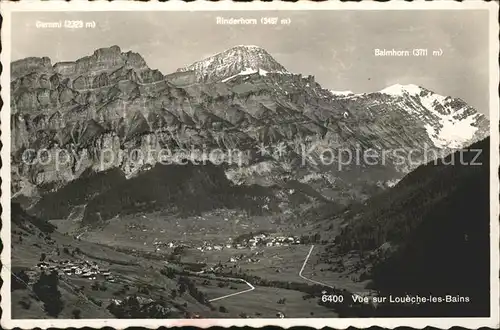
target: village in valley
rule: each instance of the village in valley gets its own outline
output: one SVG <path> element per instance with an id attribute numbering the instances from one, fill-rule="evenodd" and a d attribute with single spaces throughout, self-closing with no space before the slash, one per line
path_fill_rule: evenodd
<path id="1" fill-rule="evenodd" d="M 320 238 L 319 234 L 311 235 L 299 230 L 299 234 L 273 229 L 268 226 L 275 219 L 262 218 L 261 222 L 250 226 L 243 214 L 231 211 L 219 212 L 214 211 L 202 216 L 194 216 L 185 221 L 172 220 L 161 218 L 155 214 L 143 215 L 140 222 L 135 219 L 128 219 L 127 231 L 120 238 L 119 245 L 123 246 L 128 245 L 129 251 L 133 254 L 146 254 L 150 257 L 168 262 L 181 262 L 190 264 L 196 269 L 206 272 L 215 271 L 221 264 L 229 268 L 264 262 L 266 266 L 271 259 L 276 265 L 276 258 L 283 255 L 293 254 L 298 248 L 305 257 L 310 244 L 319 243 Z M 105 229 L 112 232 L 112 226 Z M 199 233 L 204 235 L 196 235 L 192 233 Z M 172 234 L 174 230 L 177 234 Z"/>
<path id="2" fill-rule="evenodd" d="M 57 272 L 59 277 L 66 276 L 73 276 L 90 280 L 103 279 L 111 283 L 116 282 L 116 279 L 111 273 L 109 269 L 105 268 L 101 268 L 97 262 L 91 262 L 87 260 L 71 260 L 65 259 L 59 260 L 50 259 L 39 262 L 36 267 L 41 271 Z"/>
<path id="3" fill-rule="evenodd" d="M 77 301 L 89 301 L 106 313 L 119 317 L 126 314 L 127 306 L 137 304 L 146 315 L 180 315 L 184 317 L 198 317 L 203 311 L 192 312 L 197 304 L 220 317 L 229 313 L 234 317 L 243 317 L 245 307 L 233 305 L 227 309 L 225 297 L 242 294 L 255 287 L 257 294 L 245 295 L 245 299 L 261 300 L 260 294 L 263 287 L 274 290 L 265 303 L 256 313 L 284 317 L 285 310 L 280 310 L 302 300 L 303 293 L 309 289 L 307 282 L 297 290 L 292 290 L 289 283 L 302 282 L 298 273 L 311 244 L 316 244 L 321 237 L 298 230 L 292 235 L 289 228 L 270 228 L 273 220 L 265 217 L 259 218 L 259 223 L 250 223 L 242 214 L 215 213 L 192 217 L 188 221 L 165 217 L 155 213 L 142 214 L 138 222 L 137 216 L 116 219 L 93 231 L 86 227 L 75 230 L 63 226 L 51 233 L 40 233 L 32 236 L 16 230 L 20 247 L 30 244 L 40 249 L 33 257 L 31 267 L 25 266 L 19 275 L 26 283 L 38 286 L 54 280 L 62 288 L 65 299 L 75 296 Z M 327 309 L 311 300 L 311 307 L 319 316 L 328 313 Z M 146 283 L 144 279 L 149 276 L 154 277 L 157 284 Z M 101 237 L 108 237 L 107 245 L 94 245 L 101 241 Z M 31 298 L 26 298 L 26 294 L 18 299 L 28 302 Z M 174 305 L 168 307 L 163 303 L 168 300 Z M 279 310 L 272 312 L 268 309 L 273 306 Z M 86 313 L 81 307 L 74 308 Z M 64 313 L 73 313 L 72 309 Z M 54 226 L 61 223 L 54 221 Z"/>
<path id="4" fill-rule="evenodd" d="M 133 220 L 127 226 L 127 236 L 123 237 L 124 241 L 134 241 L 144 246 L 136 250 L 143 249 L 160 253 L 177 248 L 195 249 L 201 252 L 212 251 L 221 251 L 225 249 L 249 249 L 253 250 L 259 247 L 274 247 L 296 245 L 309 243 L 301 236 L 280 234 L 268 231 L 268 220 L 264 220 L 265 228 L 257 225 L 254 233 L 245 220 L 245 215 L 234 211 L 223 211 L 218 210 L 207 213 L 203 216 L 195 216 L 184 222 L 175 221 L 174 227 L 167 228 L 164 218 L 160 221 L 153 215 L 142 215 L 143 221 L 139 222 Z M 180 237 L 170 237 L 171 232 L 175 228 L 179 232 L 185 232 Z M 205 233 L 205 238 L 192 237 L 191 233 Z M 238 223 L 239 230 L 231 227 L 230 222 Z M 226 240 L 221 240 L 220 232 L 227 233 Z M 153 241 L 149 240 L 151 233 L 155 233 Z M 166 240 L 161 239 L 162 235 L 170 238 Z"/>
<path id="5" fill-rule="evenodd" d="M 254 251 L 259 248 L 268 247 L 284 247 L 301 244 L 301 238 L 296 236 L 287 236 L 273 235 L 261 232 L 256 234 L 251 233 L 249 234 L 241 235 L 234 239 L 230 238 L 224 243 L 219 243 L 208 241 L 204 241 L 197 244 L 189 244 L 174 241 L 166 243 L 156 240 L 152 243 L 155 247 L 155 252 L 160 253 L 168 249 L 172 249 L 176 251 L 180 249 L 191 249 L 196 250 L 203 254 L 206 252 L 214 253 L 225 250 L 226 251 L 247 250 Z M 244 254 L 238 254 L 228 258 L 227 262 L 236 263 L 244 258 Z M 259 262 L 259 259 L 255 258 L 249 258 L 247 262 Z M 254 255 L 257 256 L 263 252 L 255 252 Z"/>
<path id="6" fill-rule="evenodd" d="M 212 244 L 208 242 L 203 242 L 205 243 L 201 246 L 195 248 L 201 252 L 208 251 L 213 251 L 211 250 L 220 251 L 224 249 L 224 248 L 229 249 L 249 249 L 253 250 L 259 246 L 265 246 L 269 247 L 274 246 L 287 246 L 291 245 L 300 244 L 300 237 L 291 236 L 287 237 L 283 236 L 272 236 L 265 233 L 260 233 L 255 235 L 250 234 L 250 237 L 246 238 L 242 238 L 234 240 L 234 241 L 230 238 L 228 243 L 223 245 L 221 244 Z"/>

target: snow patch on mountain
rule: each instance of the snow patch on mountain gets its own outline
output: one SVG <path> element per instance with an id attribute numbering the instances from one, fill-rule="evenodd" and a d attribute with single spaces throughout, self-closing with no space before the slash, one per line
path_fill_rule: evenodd
<path id="1" fill-rule="evenodd" d="M 482 114 L 475 112 L 470 112 L 470 108 L 467 104 L 458 109 L 452 107 L 450 103 L 454 100 L 450 97 L 446 97 L 429 91 L 426 93 L 421 93 L 418 99 L 421 105 L 431 113 L 434 123 L 430 121 L 424 126 L 430 138 L 436 147 L 443 148 L 460 148 L 469 143 L 473 140 L 475 135 L 478 130 L 477 122 L 481 119 Z"/>
<path id="2" fill-rule="evenodd" d="M 272 72 L 261 69 L 245 68 L 244 70 L 234 75 L 224 79 L 220 82 L 226 82 L 238 76 L 248 75 L 257 73 L 261 76 L 265 76 L 270 73 L 286 74 L 289 72 L 283 71 L 272 71 Z"/>
<path id="3" fill-rule="evenodd" d="M 329 90 L 330 93 L 335 96 L 345 96 L 354 95 L 354 93 L 353 92 L 348 90 L 349 91 L 339 91 Z"/>
<path id="4" fill-rule="evenodd" d="M 438 94 L 433 93 L 429 93 L 425 95 L 420 97 L 420 102 L 425 108 L 430 109 L 434 109 L 439 106 L 443 107 L 445 109 L 447 108 L 446 105 L 446 101 L 451 99 L 450 97 L 446 97 Z M 448 114 L 450 110 L 448 107 L 448 112 Z"/>
<path id="5" fill-rule="evenodd" d="M 478 121 L 482 120 L 482 115 L 477 112 L 464 103 L 463 107 L 457 109 L 456 105 L 452 106 L 455 99 L 443 96 L 421 87 L 413 84 L 403 85 L 399 84 L 395 84 L 384 89 L 378 92 L 395 97 L 400 106 L 409 114 L 422 120 L 426 131 L 429 137 L 435 146 L 439 148 L 449 148 L 453 149 L 460 148 L 469 143 L 473 142 L 475 136 L 478 130 Z"/>
<path id="6" fill-rule="evenodd" d="M 222 80 L 222 82 L 226 82 L 238 76 L 244 75 L 248 75 L 253 74 L 258 72 L 257 70 L 250 68 L 245 68 L 244 70 L 235 75 L 234 75 Z M 266 71 L 265 71 L 266 73 L 268 72 Z"/>
<path id="7" fill-rule="evenodd" d="M 416 85 L 412 84 L 403 85 L 399 84 L 394 84 L 396 85 L 389 86 L 379 92 L 385 94 L 395 96 L 414 95 L 418 95 L 422 92 L 422 88 Z"/>
<path id="8" fill-rule="evenodd" d="M 478 113 L 467 117 L 463 119 L 457 119 L 455 114 L 445 115 L 434 111 L 433 113 L 438 119 L 438 125 L 426 124 L 424 126 L 430 138 L 436 147 L 443 148 L 460 148 L 473 139 L 478 129 L 475 125 L 478 118 L 482 115 Z"/>

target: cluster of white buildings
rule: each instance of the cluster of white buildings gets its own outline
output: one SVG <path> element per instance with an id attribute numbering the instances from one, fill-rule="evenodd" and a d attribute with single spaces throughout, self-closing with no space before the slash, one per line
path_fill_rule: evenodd
<path id="1" fill-rule="evenodd" d="M 269 236 L 265 234 L 259 234 L 249 239 L 246 243 L 246 247 L 254 247 L 258 245 L 264 245 L 268 247 L 275 246 L 286 246 L 299 244 L 301 243 L 299 238 L 294 236 L 284 237 L 286 236 Z"/>
<path id="2" fill-rule="evenodd" d="M 170 248 L 170 249 L 174 248 L 178 246 L 179 245 L 173 242 L 166 242 L 158 241 L 155 239 L 154 243 L 153 241 L 153 246 L 155 246 L 155 251 L 157 252 L 161 251 L 161 248 Z"/>
<path id="3" fill-rule="evenodd" d="M 235 263 L 245 258 L 245 256 L 244 255 L 241 255 L 237 256 L 230 257 L 228 261 L 232 263 Z M 261 262 L 260 261 L 260 259 L 256 258 L 249 257 L 246 261 L 253 263 Z"/>
<path id="4" fill-rule="evenodd" d="M 230 257 L 228 261 L 232 263 L 234 263 L 243 259 L 244 257 L 244 255 L 243 254 L 239 255 Z"/>
<path id="5" fill-rule="evenodd" d="M 204 242 L 202 246 L 197 247 L 196 249 L 202 252 L 209 251 L 222 251 L 223 249 L 227 249 L 232 248 L 232 245 L 230 244 L 213 244 L 206 242 Z"/>
<path id="6" fill-rule="evenodd" d="M 300 244 L 300 238 L 293 236 L 272 236 L 265 234 L 257 234 L 250 238 L 242 241 L 238 243 L 230 242 L 223 244 L 216 244 L 208 242 L 203 242 L 203 244 L 195 249 L 199 250 L 200 252 L 211 251 L 221 251 L 225 249 L 249 249 L 254 250 L 258 246 L 286 246 Z"/>
<path id="7" fill-rule="evenodd" d="M 100 268 L 98 264 L 83 260 L 72 261 L 68 260 L 63 260 L 57 261 L 51 260 L 48 262 L 41 262 L 36 265 L 41 270 L 57 271 L 59 276 L 76 276 L 87 279 L 91 280 L 95 280 L 98 276 L 103 277 L 109 282 L 116 282 L 116 280 L 108 269 L 104 269 Z"/>

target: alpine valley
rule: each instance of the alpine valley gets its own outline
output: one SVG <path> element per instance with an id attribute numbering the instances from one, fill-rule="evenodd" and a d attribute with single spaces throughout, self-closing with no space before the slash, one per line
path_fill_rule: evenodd
<path id="1" fill-rule="evenodd" d="M 446 218 L 444 203 L 467 198 L 453 194 L 480 194 L 478 190 L 461 186 L 460 179 L 486 178 L 488 170 L 461 168 L 462 164 L 436 166 L 428 164 L 452 157 L 471 145 L 488 153 L 489 119 L 459 98 L 441 95 L 417 85 L 394 85 L 373 93 L 338 92 L 323 88 L 314 76 L 289 71 L 259 46 L 240 45 L 166 74 L 150 68 L 140 54 L 110 46 L 73 62 L 52 63 L 49 58 L 27 58 L 11 63 L 11 148 L 13 304 L 13 317 L 102 317 L 171 318 L 194 317 L 295 317 L 372 316 L 391 311 L 353 303 L 350 294 L 367 295 L 405 291 L 391 288 L 384 276 L 413 290 L 401 256 L 413 253 L 409 241 L 453 221 L 432 222 L 424 215 L 413 220 L 422 189 L 433 191 L 425 209 Z M 321 295 L 324 289 L 345 296 L 344 304 L 327 304 Z M 374 153 L 379 161 L 368 163 L 365 155 Z M 411 202 L 396 215 L 389 211 Z M 384 224 L 387 220 L 388 233 L 380 234 Z M 378 231 L 375 239 L 366 232 Z"/>

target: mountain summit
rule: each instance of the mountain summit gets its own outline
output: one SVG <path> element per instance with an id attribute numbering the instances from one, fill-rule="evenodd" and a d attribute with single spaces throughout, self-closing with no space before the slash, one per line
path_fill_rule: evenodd
<path id="1" fill-rule="evenodd" d="M 395 96 L 401 96 L 406 94 L 411 95 L 420 95 L 423 91 L 427 92 L 429 91 L 417 85 L 413 84 L 401 85 L 403 84 L 395 84 L 390 86 L 389 86 L 380 91 L 380 93 L 382 93 Z"/>
<path id="2" fill-rule="evenodd" d="M 209 82 L 220 81 L 226 78 L 240 74 L 242 72 L 258 71 L 271 72 L 287 72 L 287 70 L 279 63 L 264 49 L 260 47 L 251 45 L 239 45 L 207 58 L 196 62 L 186 67 L 176 70 L 179 72 L 194 71 L 198 80 L 202 82 Z"/>
<path id="3" fill-rule="evenodd" d="M 384 89 L 379 93 L 387 95 L 393 98 L 398 102 L 403 102 L 405 111 L 410 115 L 423 118 L 424 126 L 434 145 L 441 148 L 446 147 L 455 148 L 459 148 L 471 142 L 476 142 L 488 134 L 489 126 L 485 117 L 461 99 L 448 96 L 442 96 L 427 89 L 413 84 L 403 85 L 399 84 L 395 84 Z"/>

